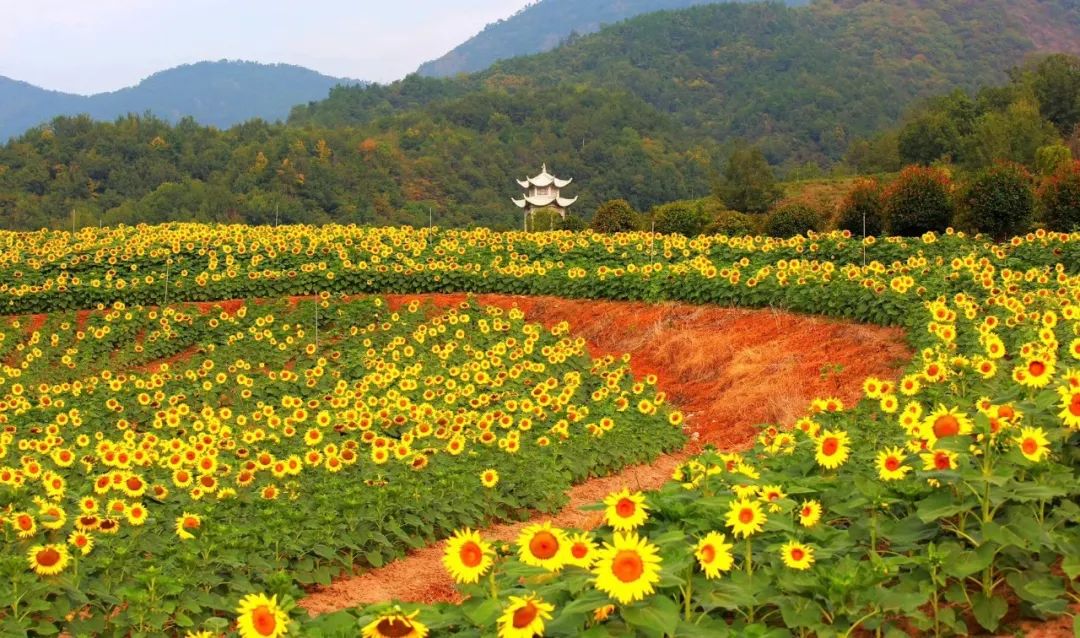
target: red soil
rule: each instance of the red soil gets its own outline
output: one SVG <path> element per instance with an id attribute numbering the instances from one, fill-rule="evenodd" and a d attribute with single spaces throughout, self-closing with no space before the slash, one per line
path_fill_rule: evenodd
<path id="1" fill-rule="evenodd" d="M 481 295 L 473 297 L 480 304 L 523 309 L 528 320 L 551 326 L 567 320 L 575 333 L 586 338 L 592 355 L 631 353 L 631 367 L 637 375 L 657 374 L 659 387 L 687 414 L 686 429 L 696 441 L 681 453 L 663 456 L 651 465 L 629 468 L 613 476 L 591 480 L 569 490 L 570 504 L 554 517 L 538 517 L 528 522 L 493 526 L 483 531 L 484 537 L 512 542 L 523 526 L 548 518 L 563 527 L 592 528 L 600 521 L 599 514 L 578 509 L 620 488 L 656 489 L 669 478 L 674 467 L 706 442 L 724 449 L 746 448 L 757 433 L 755 425 L 767 422 L 790 423 L 804 412 L 810 399 L 820 396 L 836 396 L 849 403 L 861 396 L 861 380 L 870 375 L 892 379 L 912 355 L 903 344 L 901 330 L 856 325 L 778 312 L 738 310 L 680 304 L 651 305 L 642 303 L 571 300 L 555 298 Z M 305 598 L 299 603 L 313 615 L 364 604 L 393 600 L 428 603 L 457 600 L 453 584 L 441 564 L 441 542 L 375 570 L 341 580 Z M 467 299 L 466 294 L 388 296 L 391 308 L 399 308 L 414 298 L 445 308 Z M 843 366 L 838 371 L 822 374 L 830 366 Z"/>

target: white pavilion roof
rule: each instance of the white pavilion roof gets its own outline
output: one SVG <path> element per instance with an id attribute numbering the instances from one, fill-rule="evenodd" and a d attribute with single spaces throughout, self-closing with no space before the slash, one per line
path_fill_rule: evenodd
<path id="1" fill-rule="evenodd" d="M 574 178 L 564 180 L 557 178 L 547 172 L 546 163 L 543 164 L 541 173 L 534 177 L 530 177 L 525 180 L 516 180 L 519 185 L 523 188 L 528 188 L 530 185 L 538 187 L 545 187 L 553 184 L 558 188 L 562 188 L 570 184 Z"/>
<path id="2" fill-rule="evenodd" d="M 525 208 L 527 204 L 536 207 L 543 207 L 548 206 L 554 203 L 559 207 L 564 208 L 568 207 L 577 201 L 578 197 L 570 198 L 557 197 L 552 195 L 534 197 L 528 196 L 522 199 L 511 199 L 519 208 Z"/>

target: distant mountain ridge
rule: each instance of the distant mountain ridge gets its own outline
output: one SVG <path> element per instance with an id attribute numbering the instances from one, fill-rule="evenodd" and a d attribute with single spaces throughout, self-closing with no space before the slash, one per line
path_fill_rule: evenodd
<path id="1" fill-rule="evenodd" d="M 363 84 L 359 81 L 327 76 L 301 66 L 220 60 L 183 65 L 153 74 L 136 85 L 115 91 L 86 96 L 48 90 L 20 81 L 0 76 L 0 141 L 62 115 L 86 114 L 96 119 L 110 120 L 128 113 L 152 112 L 156 116 L 174 122 L 188 115 L 203 125 L 227 127 L 256 117 L 272 121 L 286 118 L 292 105 L 326 97 L 330 89 L 338 85 Z"/>
<path id="2" fill-rule="evenodd" d="M 488 25 L 478 34 L 439 58 L 425 63 L 416 72 L 424 77 L 446 77 L 484 70 L 497 61 L 551 50 L 574 34 L 584 35 L 598 31 L 601 27 L 643 14 L 658 11 L 683 9 L 694 6 L 722 2 L 752 2 L 758 0 L 541 0 L 528 5 L 510 17 Z M 811 0 L 784 0 L 784 4 L 795 6 L 808 4 Z"/>

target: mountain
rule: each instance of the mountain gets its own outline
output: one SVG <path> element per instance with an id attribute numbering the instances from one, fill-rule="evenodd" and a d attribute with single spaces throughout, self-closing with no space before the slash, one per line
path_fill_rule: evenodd
<path id="1" fill-rule="evenodd" d="M 1076 0 L 819 0 L 807 7 L 791 8 L 778 3 L 714 4 L 638 16 L 541 54 L 500 61 L 481 73 L 444 79 L 413 76 L 387 86 L 336 88 L 327 99 L 294 109 L 290 122 L 321 125 L 358 124 L 482 91 L 529 92 L 561 86 L 583 86 L 630 92 L 687 127 L 687 135 L 725 142 L 739 137 L 761 144 L 773 164 L 813 161 L 824 166 L 840 158 L 852 139 L 892 125 L 907 106 L 921 99 L 958 88 L 968 90 L 1004 81 L 1008 70 L 1032 54 L 1061 49 L 1080 49 L 1080 12 Z"/>
<path id="2" fill-rule="evenodd" d="M 330 77 L 299 66 L 222 60 L 184 65 L 156 73 L 134 86 L 111 92 L 83 96 L 47 90 L 22 82 L 0 76 L 0 139 L 6 139 L 60 115 L 86 114 L 96 119 L 110 120 L 128 113 L 151 112 L 172 122 L 190 116 L 202 124 L 225 127 L 253 118 L 260 118 L 272 121 L 286 118 L 292 105 L 324 97 L 337 85 L 357 84 L 356 81 Z"/>
<path id="3" fill-rule="evenodd" d="M 509 18 L 487 25 L 481 32 L 438 59 L 427 62 L 419 67 L 418 74 L 427 77 L 446 77 L 483 70 L 500 60 L 548 51 L 568 40 L 597 31 L 602 27 L 642 14 L 659 11 L 680 9 L 711 3 L 717 0 L 541 0 L 525 7 Z M 807 4 L 810 0 L 786 0 L 786 4 L 794 6 Z"/>

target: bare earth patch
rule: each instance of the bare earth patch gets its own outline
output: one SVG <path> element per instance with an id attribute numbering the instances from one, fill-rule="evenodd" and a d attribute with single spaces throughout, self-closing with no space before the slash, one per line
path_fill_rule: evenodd
<path id="1" fill-rule="evenodd" d="M 849 404 L 861 397 L 861 382 L 868 376 L 894 378 L 911 356 L 899 329 L 852 324 L 782 312 L 729 309 L 670 303 L 654 304 L 493 295 L 478 295 L 471 298 L 482 304 L 524 310 L 527 319 L 551 326 L 565 320 L 570 323 L 573 333 L 585 337 L 593 356 L 628 352 L 636 375 L 657 374 L 659 387 L 687 414 L 686 428 L 693 441 L 683 452 L 663 456 L 652 464 L 628 468 L 612 476 L 593 479 L 570 489 L 568 506 L 553 516 L 539 516 L 528 522 L 496 525 L 481 531 L 486 538 L 512 541 L 526 524 L 549 519 L 564 527 L 591 528 L 603 521 L 599 513 L 579 510 L 619 488 L 656 489 L 668 480 L 675 466 L 709 442 L 724 450 L 748 447 L 761 423 L 792 423 L 816 396 L 837 396 Z M 442 542 L 377 569 L 342 579 L 299 602 L 311 615 L 391 600 L 425 603 L 456 601 L 453 583 L 441 565 Z M 470 297 L 459 294 L 388 296 L 391 307 L 398 308 L 415 299 L 448 308 Z"/>

